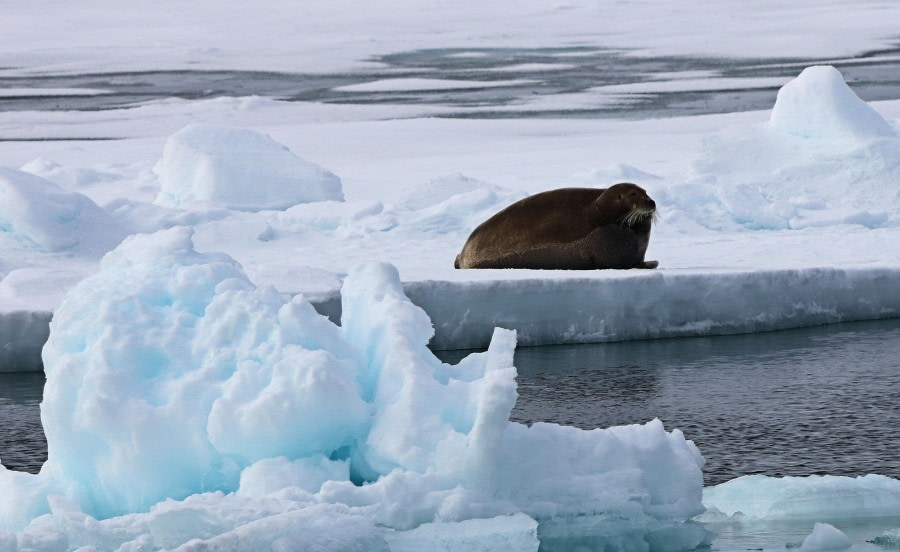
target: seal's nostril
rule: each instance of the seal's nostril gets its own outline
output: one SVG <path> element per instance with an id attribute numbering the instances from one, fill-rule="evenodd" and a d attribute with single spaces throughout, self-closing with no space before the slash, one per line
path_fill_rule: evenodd
<path id="1" fill-rule="evenodd" d="M 649 199 L 648 202 L 648 206 L 652 208 L 655 208 L 656 206 L 655 201 L 651 199 Z"/>

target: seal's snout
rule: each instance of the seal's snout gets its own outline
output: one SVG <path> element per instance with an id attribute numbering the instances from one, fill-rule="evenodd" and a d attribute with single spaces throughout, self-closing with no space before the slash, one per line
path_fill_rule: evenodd
<path id="1" fill-rule="evenodd" d="M 650 198 L 648 198 L 647 203 L 647 207 L 650 209 L 656 209 L 656 204 L 654 200 Z"/>

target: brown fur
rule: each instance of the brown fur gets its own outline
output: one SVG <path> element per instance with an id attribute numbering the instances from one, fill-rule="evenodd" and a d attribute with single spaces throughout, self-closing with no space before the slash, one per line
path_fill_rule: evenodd
<path id="1" fill-rule="evenodd" d="M 538 193 L 514 203 L 485 221 L 473 231 L 456 259 L 455 268 L 612 269 L 654 268 L 659 264 L 655 261 L 643 261 L 649 241 L 652 220 L 655 215 L 655 203 L 639 185 L 621 182 L 607 189 L 567 188 Z"/>

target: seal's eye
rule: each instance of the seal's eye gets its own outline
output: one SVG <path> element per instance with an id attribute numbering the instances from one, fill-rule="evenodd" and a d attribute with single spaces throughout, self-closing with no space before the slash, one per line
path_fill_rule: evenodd
<path id="1" fill-rule="evenodd" d="M 631 191 L 629 194 L 630 197 L 637 197 L 638 195 L 639 194 L 635 191 Z"/>

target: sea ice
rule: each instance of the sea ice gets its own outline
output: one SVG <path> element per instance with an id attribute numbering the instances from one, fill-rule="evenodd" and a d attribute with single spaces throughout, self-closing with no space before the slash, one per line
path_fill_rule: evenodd
<path id="1" fill-rule="evenodd" d="M 171 207 L 178 207 L 200 202 L 236 210 L 257 211 L 268 209 L 285 209 L 299 203 L 331 200 L 342 201 L 341 180 L 331 172 L 298 157 L 268 136 L 251 130 L 194 123 L 174 134 L 167 140 L 163 154 L 156 167 L 161 188 L 157 203 Z"/>
<path id="2" fill-rule="evenodd" d="M 218 166 L 217 191 L 246 191 L 246 182 L 267 180 L 291 153 L 261 133 L 219 126 L 191 126 L 171 136 L 172 152 L 164 151 L 156 176 L 147 160 L 116 168 L 96 162 L 83 169 L 41 158 L 24 165 L 30 170 L 93 195 L 121 230 L 97 228 L 90 235 L 100 237 L 155 231 L 178 225 L 191 226 L 199 251 L 224 251 L 238 261 L 254 282 L 270 284 L 283 293 L 303 293 L 323 311 L 338 317 L 339 288 L 350 267 L 362 260 L 377 259 L 393 263 L 405 277 L 405 291 L 435 322 L 433 347 L 485 347 L 494 326 L 514 327 L 524 345 L 756 331 L 891 316 L 898 314 L 896 234 L 900 224 L 900 198 L 889 186 L 900 179 L 900 136 L 879 133 L 877 121 L 865 127 L 875 131 L 851 137 L 824 126 L 810 139 L 777 130 L 772 123 L 740 124 L 710 134 L 700 153 L 675 149 L 689 167 L 686 173 L 650 172 L 618 161 L 604 169 L 582 170 L 565 181 L 546 180 L 541 187 L 571 184 L 606 186 L 619 179 L 646 181 L 662 214 L 647 254 L 662 264 L 653 274 L 546 271 L 457 271 L 451 264 L 470 231 L 493 213 L 527 194 L 518 179 L 548 167 L 592 166 L 580 149 L 572 157 L 554 152 L 546 135 L 562 132 L 583 150 L 607 149 L 622 140 L 647 160 L 673 145 L 642 147 L 666 125 L 660 121 L 613 126 L 616 139 L 604 141 L 604 133 L 573 122 L 492 122 L 497 131 L 484 132 L 473 122 L 422 119 L 361 124 L 367 140 L 338 124 L 277 131 L 307 150 L 317 144 L 306 136 L 327 132 L 323 142 L 341 144 L 341 154 L 317 149 L 339 173 L 350 173 L 345 186 L 349 200 L 292 204 L 283 210 L 237 211 L 180 195 L 178 208 L 151 203 L 163 189 L 188 194 L 194 177 L 203 177 L 207 164 Z M 34 250 L 0 258 L 0 311 L 29 310 L 53 311 L 70 285 L 96 269 L 96 256 L 77 259 Z M 790 126 L 801 126 L 804 102 L 827 102 L 834 121 L 852 126 L 860 101 L 832 68 L 816 68 L 795 78 L 778 101 L 775 120 Z M 499 177 L 488 180 L 451 172 L 434 178 L 435 157 Z M 222 118 L 248 114 L 243 101 L 212 101 L 196 106 L 201 111 L 233 106 Z M 272 101 L 257 116 L 271 117 L 270 112 L 294 113 L 293 108 Z M 797 291 L 791 295 L 767 293 L 772 286 Z M 649 316 L 632 316 L 635 299 Z M 422 145 L 415 136 L 434 136 L 437 142 Z M 272 189 L 272 198 L 286 199 L 283 188 Z M 150 114 L 165 118 L 163 106 L 155 105 Z M 175 177 L 165 178 L 167 159 Z M 475 145 L 452 150 L 470 138 Z M 493 152 L 495 141 L 511 145 Z M 240 171 L 256 176 L 238 181 Z"/>

